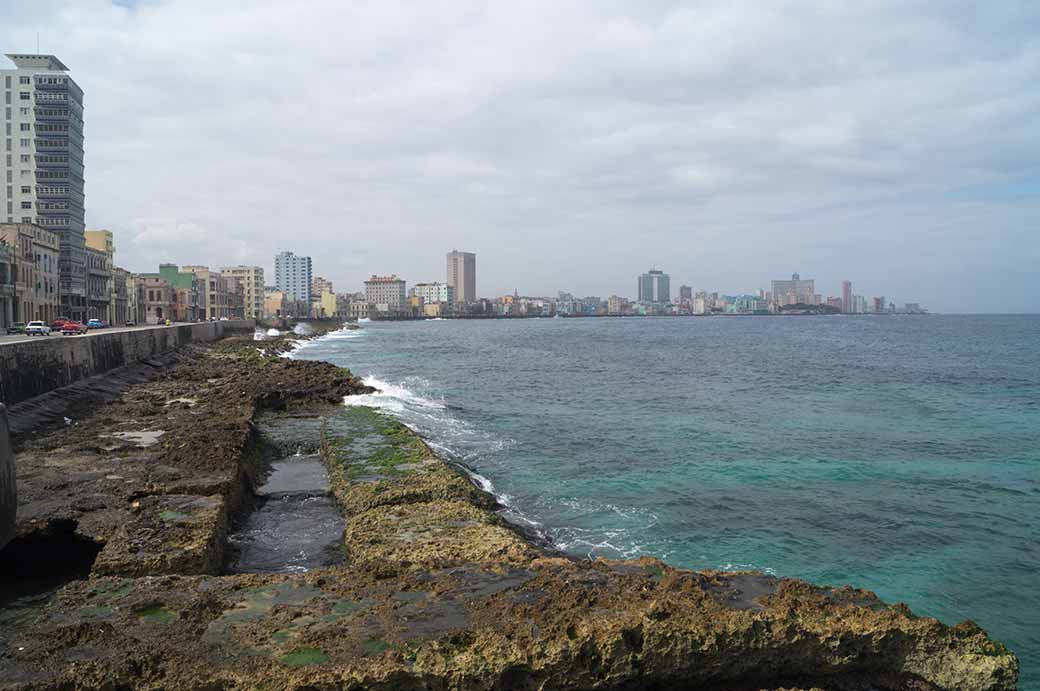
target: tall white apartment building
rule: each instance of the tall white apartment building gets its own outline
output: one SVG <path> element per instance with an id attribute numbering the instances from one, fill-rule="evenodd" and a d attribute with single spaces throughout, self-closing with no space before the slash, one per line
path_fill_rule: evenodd
<path id="1" fill-rule="evenodd" d="M 87 315 L 87 254 L 84 237 L 84 177 L 83 92 L 66 73 L 68 68 L 54 55 L 6 54 L 16 68 L 0 70 L 0 85 L 3 91 L 4 150 L 0 162 L 3 196 L 0 217 L 10 223 L 33 223 L 58 234 L 60 240 L 59 263 L 59 289 L 62 315 L 84 321 Z"/>
<path id="2" fill-rule="evenodd" d="M 310 256 L 296 256 L 292 252 L 284 251 L 275 256 L 275 285 L 278 290 L 290 295 L 292 300 L 304 303 L 309 305 L 311 298 L 312 274 L 312 261 Z"/>
<path id="3" fill-rule="evenodd" d="M 260 319 L 264 316 L 264 307 L 265 293 L 263 268 L 258 266 L 240 266 L 224 267 L 220 271 L 224 276 L 235 278 L 243 288 L 244 314 L 245 318 Z"/>
<path id="4" fill-rule="evenodd" d="M 454 289 L 455 300 L 460 303 L 469 304 L 477 301 L 475 272 L 476 254 L 454 250 L 447 254 L 447 284 Z"/>

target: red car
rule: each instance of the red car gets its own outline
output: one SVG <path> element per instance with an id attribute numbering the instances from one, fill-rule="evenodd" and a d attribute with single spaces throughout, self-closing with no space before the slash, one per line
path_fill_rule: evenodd
<path id="1" fill-rule="evenodd" d="M 62 318 L 58 318 L 51 323 L 50 326 L 53 331 L 60 331 L 68 320 Z"/>
<path id="2" fill-rule="evenodd" d="M 66 321 L 61 328 L 61 332 L 63 336 L 68 335 L 86 334 L 88 330 L 87 326 L 79 322 L 71 321 Z"/>

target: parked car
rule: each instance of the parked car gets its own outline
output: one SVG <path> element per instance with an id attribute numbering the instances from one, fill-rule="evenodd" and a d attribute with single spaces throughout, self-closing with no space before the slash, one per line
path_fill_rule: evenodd
<path id="1" fill-rule="evenodd" d="M 22 334 L 26 333 L 26 324 L 22 322 L 15 322 L 7 327 L 6 333 L 10 335 L 11 334 Z"/>
<path id="2" fill-rule="evenodd" d="M 60 331 L 66 322 L 69 321 L 67 318 L 59 317 L 50 324 L 51 329 L 55 331 Z"/>
<path id="3" fill-rule="evenodd" d="M 87 333 L 87 328 L 83 323 L 72 321 L 66 321 L 61 329 L 62 335 L 74 335 Z"/>
<path id="4" fill-rule="evenodd" d="M 136 323 L 132 320 L 128 320 L 124 323 L 126 327 L 132 327 L 136 326 Z"/>
<path id="5" fill-rule="evenodd" d="M 104 322 L 99 319 L 93 318 L 88 320 L 87 325 L 88 329 L 97 329 L 104 328 Z"/>
<path id="6" fill-rule="evenodd" d="M 46 336 L 51 334 L 51 328 L 45 323 L 41 321 L 31 321 L 25 328 L 25 333 L 30 336 L 35 335 Z"/>

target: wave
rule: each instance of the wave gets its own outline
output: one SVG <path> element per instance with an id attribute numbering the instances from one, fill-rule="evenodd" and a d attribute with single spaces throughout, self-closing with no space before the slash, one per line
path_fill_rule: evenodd
<path id="1" fill-rule="evenodd" d="M 420 435 L 435 452 L 469 477 L 474 484 L 495 497 L 502 508 L 501 512 L 506 519 L 531 529 L 538 539 L 549 542 L 548 536 L 539 529 L 543 524 L 521 510 L 512 496 L 497 489 L 490 479 L 478 472 L 470 465 L 471 461 L 499 452 L 513 445 L 512 440 L 502 439 L 480 431 L 467 422 L 453 415 L 454 406 L 450 406 L 442 398 L 429 394 L 432 383 L 422 377 L 410 377 L 399 383 L 393 383 L 370 375 L 363 377 L 362 382 L 379 390 L 375 393 L 348 396 L 343 400 L 346 406 L 365 406 L 378 409 L 392 416 Z"/>

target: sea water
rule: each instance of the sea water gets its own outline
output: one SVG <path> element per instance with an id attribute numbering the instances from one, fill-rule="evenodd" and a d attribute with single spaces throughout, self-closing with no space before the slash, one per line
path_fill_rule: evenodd
<path id="1" fill-rule="evenodd" d="M 294 357 L 327 360 L 349 368 L 382 393 L 351 398 L 348 403 L 378 406 L 424 434 L 443 454 L 464 464 L 508 506 L 507 517 L 534 528 L 573 554 L 616 558 L 653 555 L 688 568 L 753 569 L 835 585 L 852 584 L 951 624 L 971 618 L 1012 648 L 1022 660 L 1022 689 L 1040 689 L 1040 324 L 1038 316 L 763 317 L 548 319 L 475 321 L 375 322 L 307 343 Z"/>

